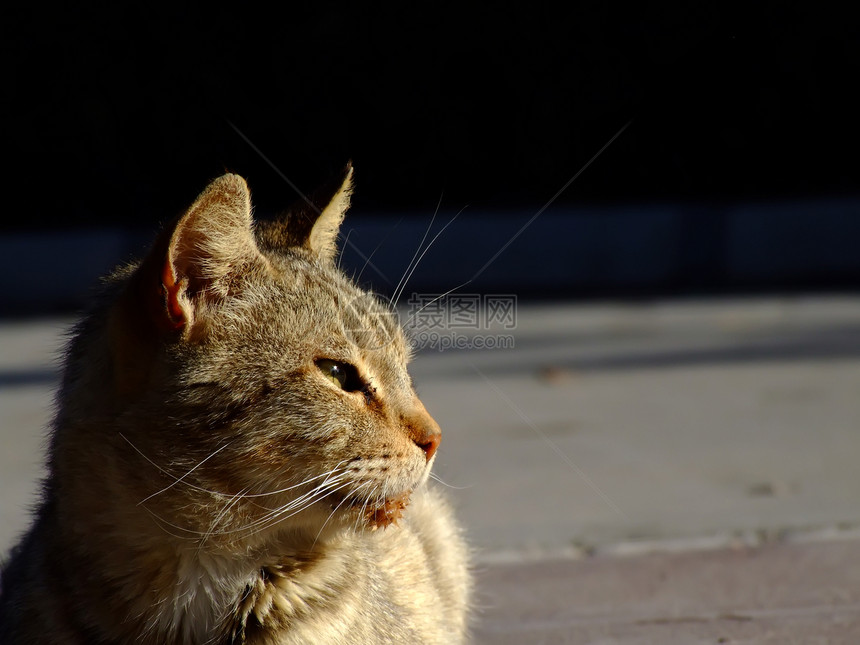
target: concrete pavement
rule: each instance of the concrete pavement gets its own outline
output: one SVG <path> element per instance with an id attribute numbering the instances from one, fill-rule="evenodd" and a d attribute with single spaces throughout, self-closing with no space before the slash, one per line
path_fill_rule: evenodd
<path id="1" fill-rule="evenodd" d="M 479 643 L 859 643 L 860 561 L 860 297 L 769 298 L 631 304 L 518 306 L 515 329 L 457 330 L 471 339 L 512 334 L 512 349 L 422 350 L 411 369 L 421 397 L 445 432 L 435 471 L 450 490 L 476 551 L 481 618 L 475 637 Z M 56 384 L 53 358 L 68 320 L 0 322 L 0 549 L 5 550 L 24 525 L 39 473 L 41 435 L 50 415 L 51 389 Z"/>
<path id="2" fill-rule="evenodd" d="M 600 556 L 580 561 L 547 560 L 526 564 L 495 565 L 479 572 L 480 590 L 477 600 L 480 611 L 475 635 L 478 643 L 501 645 L 556 643 L 603 645 L 714 645 L 718 644 L 795 645 L 850 645 L 860 641 L 860 540 L 840 542 L 774 545 L 758 549 L 737 548 L 725 550 L 643 555 L 624 558 Z"/>
<path id="3" fill-rule="evenodd" d="M 445 431 L 436 473 L 460 490 L 453 491 L 477 541 L 491 558 L 506 550 L 551 554 L 652 542 L 751 539 L 760 534 L 850 525 L 860 519 L 860 399 L 860 299 L 798 299 L 706 303 L 520 308 L 514 350 L 424 354 L 415 361 L 413 375 L 423 400 Z"/>

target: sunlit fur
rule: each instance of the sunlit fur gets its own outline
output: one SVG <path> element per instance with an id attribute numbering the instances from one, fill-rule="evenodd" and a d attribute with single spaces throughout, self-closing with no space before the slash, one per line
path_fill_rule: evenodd
<path id="1" fill-rule="evenodd" d="M 459 643 L 466 638 L 469 583 L 464 545 L 447 504 L 427 485 L 438 428 L 415 394 L 407 371 L 408 347 L 391 313 L 341 274 L 334 263 L 336 234 L 351 194 L 350 168 L 312 208 L 299 209 L 276 223 L 253 225 L 248 187 L 234 174 L 218 179 L 159 237 L 147 258 L 108 277 L 98 302 L 77 328 L 70 344 L 49 451 L 49 473 L 35 523 L 5 566 L 0 607 L 1 643 Z M 353 364 L 368 386 L 362 391 L 344 391 L 317 368 L 318 358 Z"/>

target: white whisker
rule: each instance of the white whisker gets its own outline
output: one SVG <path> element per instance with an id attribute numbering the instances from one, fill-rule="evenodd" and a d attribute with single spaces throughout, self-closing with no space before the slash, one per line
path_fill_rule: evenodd
<path id="1" fill-rule="evenodd" d="M 455 490 L 465 490 L 473 487 L 472 485 L 466 486 L 456 486 L 449 484 L 444 481 L 436 474 L 431 472 L 430 477 L 442 485 Z"/>
<path id="2" fill-rule="evenodd" d="M 342 484 L 346 473 L 341 472 L 331 477 L 332 470 L 324 481 L 311 490 L 303 494 L 277 509 L 266 514 L 252 523 L 242 528 L 242 530 L 261 528 L 261 530 L 286 518 L 281 516 L 297 508 L 299 509 L 286 517 L 289 517 L 307 508 L 324 497 L 343 488 L 349 484 Z M 310 481 L 319 477 L 313 477 Z"/>
<path id="3" fill-rule="evenodd" d="M 185 540 L 192 540 L 203 533 L 174 524 L 166 520 L 156 513 L 147 507 L 143 508 L 154 518 L 156 525 L 169 535 L 178 539 Z M 168 526 L 179 531 L 190 534 L 191 535 L 178 535 L 167 530 L 164 526 Z"/>
<path id="4" fill-rule="evenodd" d="M 244 493 L 249 489 L 247 487 L 238 493 L 224 505 L 224 507 L 215 517 L 210 524 L 210 528 L 201 540 L 198 546 L 198 550 L 201 549 L 207 540 L 213 533 L 218 523 L 228 512 L 232 508 L 240 501 Z"/>
<path id="5" fill-rule="evenodd" d="M 469 284 L 472 280 L 467 280 L 467 281 L 448 290 L 425 304 L 410 316 L 404 324 L 404 328 L 408 328 L 409 325 L 419 313 L 434 303 L 455 291 Z"/>
<path id="6" fill-rule="evenodd" d="M 319 530 L 310 548 L 311 552 L 325 527 L 340 507 L 350 499 L 350 497 L 354 498 L 362 488 L 370 484 L 370 482 L 364 482 L 348 494 L 343 497 L 343 498 L 331 512 Z"/>
<path id="7" fill-rule="evenodd" d="M 255 494 L 245 496 L 248 498 L 252 498 L 270 496 L 293 490 L 306 485 L 311 482 L 328 476 L 335 473 L 344 463 L 347 463 L 351 460 L 347 459 L 339 462 L 335 467 L 328 471 L 314 476 L 302 481 L 302 482 L 280 489 L 263 493 Z"/>
<path id="8" fill-rule="evenodd" d="M 465 206 L 459 211 L 440 229 L 420 255 L 414 265 L 406 276 L 400 290 L 393 299 L 394 305 L 395 307 L 407 285 L 409 280 L 425 255 L 439 237 L 459 216 L 467 208 Z"/>
<path id="9" fill-rule="evenodd" d="M 377 251 L 396 229 L 401 223 L 403 218 L 400 218 L 396 224 L 388 230 L 388 231 L 366 259 L 362 267 L 357 276 L 353 278 L 354 283 L 359 283 L 361 278 L 370 261 Z"/>
<path id="10" fill-rule="evenodd" d="M 120 437 L 126 441 L 138 454 L 165 476 L 175 480 L 172 485 L 182 480 L 179 478 L 157 464 L 139 449 L 126 437 L 122 433 L 118 433 Z M 182 483 L 192 489 L 215 496 L 229 497 L 228 493 L 206 489 L 196 485 L 183 481 Z M 151 495 L 137 504 L 141 504 L 152 496 Z M 171 487 L 164 488 L 157 495 Z"/>
<path id="11" fill-rule="evenodd" d="M 282 517 L 278 514 L 271 518 L 266 524 L 256 527 L 256 530 L 249 534 L 249 535 L 266 530 L 283 520 L 288 519 L 307 509 L 315 503 L 322 500 L 329 495 L 340 491 L 351 486 L 350 482 L 346 482 L 334 488 L 324 490 L 315 498 L 310 498 L 303 503 L 297 509 Z M 335 510 L 346 501 L 347 497 L 345 497 L 338 505 Z"/>
<path id="12" fill-rule="evenodd" d="M 470 278 L 469 282 L 479 277 L 528 227 L 578 178 L 631 124 L 632 119 L 619 129 L 579 170 L 524 224 L 492 257 Z"/>
<path id="13" fill-rule="evenodd" d="M 344 245 L 341 249 L 338 257 L 337 266 L 338 270 L 342 269 L 341 268 L 341 264 L 344 252 L 346 246 L 349 242 L 349 239 L 354 229 L 350 229 L 347 233 L 345 240 Z"/>
<path id="14" fill-rule="evenodd" d="M 229 446 L 233 442 L 231 440 L 216 450 L 193 467 L 180 477 L 164 488 L 150 495 L 139 502 L 138 503 L 139 505 L 144 503 L 150 499 L 161 494 L 181 482 L 189 475 L 206 462 L 213 457 Z"/>
<path id="15" fill-rule="evenodd" d="M 356 519 L 357 526 L 363 530 L 365 525 L 364 524 L 364 519 L 366 516 L 367 508 L 370 503 L 371 499 L 369 496 L 367 498 L 366 496 L 362 505 L 361 510 Z"/>
<path id="16" fill-rule="evenodd" d="M 430 222 L 409 263 L 405 269 L 392 294 L 392 301 L 395 301 L 395 298 L 404 282 L 406 280 L 412 266 L 420 252 L 427 237 L 431 229 L 437 215 L 439 211 L 444 193 L 441 194 L 435 210 L 430 220 Z"/>

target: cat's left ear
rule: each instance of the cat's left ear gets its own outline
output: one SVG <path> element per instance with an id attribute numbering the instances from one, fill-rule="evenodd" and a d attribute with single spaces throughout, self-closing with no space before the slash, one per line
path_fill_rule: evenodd
<path id="1" fill-rule="evenodd" d="M 238 175 L 226 174 L 212 182 L 178 221 L 170 237 L 166 255 L 162 261 L 161 279 L 167 313 L 177 328 L 190 329 L 210 306 L 226 298 L 235 287 L 237 275 L 251 271 L 253 266 L 265 262 L 254 239 L 250 192 L 244 179 Z"/>
<path id="2" fill-rule="evenodd" d="M 137 271 L 127 296 L 147 309 L 150 319 L 161 332 L 179 332 L 184 339 L 196 336 L 205 330 L 209 312 L 232 296 L 241 283 L 240 278 L 256 270 L 265 270 L 268 265 L 256 244 L 251 213 L 250 192 L 244 179 L 237 175 L 227 174 L 213 181 L 198 197 L 188 210 L 161 234 L 154 247 Z"/>
<path id="3" fill-rule="evenodd" d="M 130 277 L 128 284 L 110 313 L 110 331 L 116 387 L 119 392 L 133 393 L 146 381 L 154 352 L 153 342 L 182 340 L 191 341 L 205 336 L 214 311 L 239 293 L 243 287 L 243 278 L 256 272 L 269 270 L 269 264 L 256 245 L 251 214 L 250 192 L 244 178 L 228 173 L 210 183 L 184 214 L 167 226 L 158 237 L 149 253 Z"/>

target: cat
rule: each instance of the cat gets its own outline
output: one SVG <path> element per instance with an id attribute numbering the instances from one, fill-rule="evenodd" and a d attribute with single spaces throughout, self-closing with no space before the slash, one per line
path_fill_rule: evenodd
<path id="1" fill-rule="evenodd" d="M 448 504 L 427 482 L 440 440 L 440 429 L 416 395 L 406 368 L 410 348 L 395 318 L 373 296 L 357 287 L 336 266 L 337 234 L 351 197 L 353 170 L 349 164 L 341 175 L 278 221 L 253 223 L 249 188 L 243 178 L 229 173 L 213 181 L 184 214 L 162 232 L 145 258 L 108 276 L 92 311 L 79 323 L 69 345 L 49 447 L 48 474 L 34 523 L 4 566 L 0 596 L 1 643 L 120 644 L 464 643 L 468 638 L 470 580 L 467 548 Z"/>

